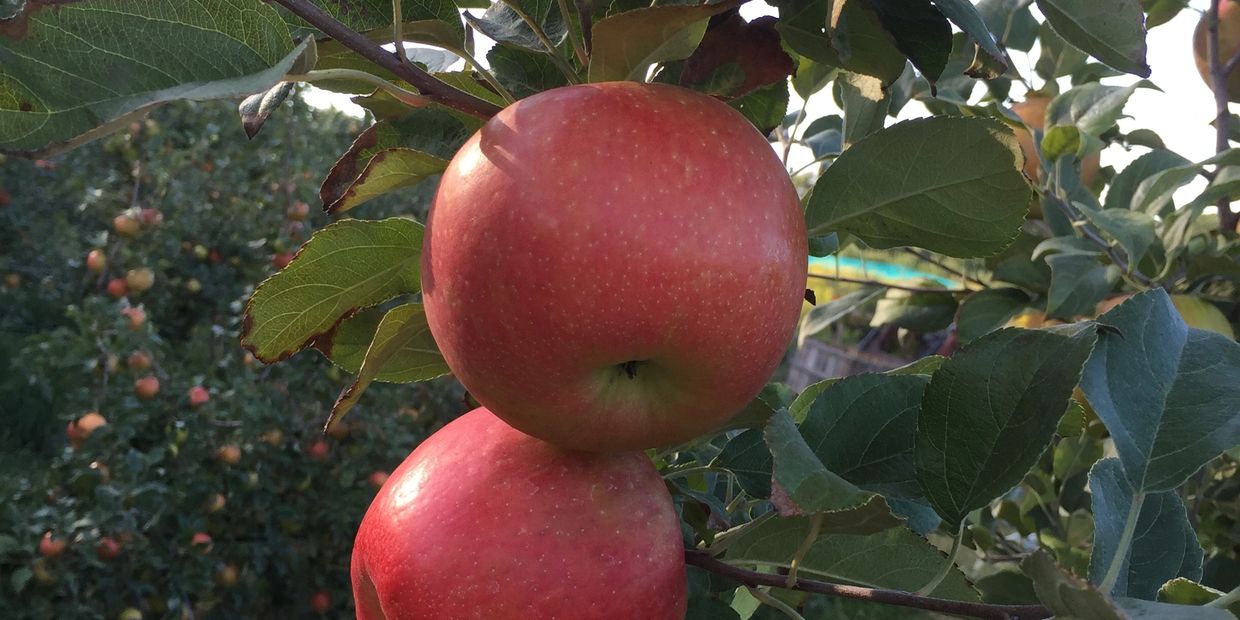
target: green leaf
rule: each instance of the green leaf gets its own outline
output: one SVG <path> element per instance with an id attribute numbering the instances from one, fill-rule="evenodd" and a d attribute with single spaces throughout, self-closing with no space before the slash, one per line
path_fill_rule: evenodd
<path id="1" fill-rule="evenodd" d="M 1139 184 L 1156 173 L 1175 168 L 1190 166 L 1192 162 L 1173 152 L 1162 148 L 1145 154 L 1135 160 L 1114 177 L 1106 194 L 1105 205 L 1106 209 L 1127 209 L 1134 208 L 1134 195 Z"/>
<path id="2" fill-rule="evenodd" d="M 85 0 L 57 3 L 53 8 L 29 1 L 0 36 L 0 150 L 38 156 L 76 146 L 110 132 L 165 102 L 184 99 L 208 99 L 241 97 L 268 90 L 293 66 L 309 43 L 294 48 L 286 25 L 272 7 L 246 0 L 206 0 L 188 4 L 180 0 Z"/>
<path id="3" fill-rule="evenodd" d="M 1048 447 L 1058 421 L 1068 407 L 1069 401 L 1093 342 L 1092 332 L 1074 339 L 1043 330 L 1004 329 L 982 337 L 961 349 L 935 372 L 924 395 L 916 435 L 917 478 L 935 511 L 952 527 L 960 523 L 966 515 L 1016 486 Z"/>
<path id="4" fill-rule="evenodd" d="M 1177 578 L 1169 581 L 1161 586 L 1158 592 L 1158 601 L 1182 605 L 1205 605 L 1223 596 L 1223 592 L 1185 578 Z M 1240 601 L 1227 607 L 1232 614 L 1240 618 Z"/>
<path id="5" fill-rule="evenodd" d="M 1129 483 L 1138 492 L 1172 491 L 1212 458 L 1240 442 L 1240 349 L 1240 344 L 1216 333 L 1187 328 L 1164 289 L 1158 288 L 1134 296 L 1097 319 L 1100 324 L 1115 328 L 1101 332 L 1096 349 L 1087 364 L 1081 386 L 1094 409 L 1110 431 Z"/>
<path id="6" fill-rule="evenodd" d="M 787 81 L 781 81 L 757 89 L 728 102 L 730 106 L 736 109 L 760 131 L 765 136 L 779 126 L 787 111 L 789 98 Z"/>
<path id="7" fill-rule="evenodd" d="M 1052 28 L 1050 23 L 1042 23 L 1038 30 L 1041 50 L 1035 65 L 1035 72 L 1044 79 L 1050 80 L 1071 75 L 1080 70 L 1087 64 L 1088 55 L 1068 43 Z"/>
<path id="8" fill-rule="evenodd" d="M 281 82 L 264 92 L 246 97 L 238 107 L 238 111 L 247 137 L 252 138 L 259 132 L 271 114 L 283 104 L 296 85 L 292 82 Z"/>
<path id="9" fill-rule="evenodd" d="M 1028 294 L 1018 289 L 1008 288 L 991 288 L 974 293 L 968 296 L 960 306 L 956 319 L 958 339 L 964 344 L 1002 327 L 1010 320 L 1028 307 L 1032 300 Z"/>
<path id="10" fill-rule="evenodd" d="M 825 58 L 820 59 L 849 71 L 872 76 L 881 80 L 884 85 L 890 85 L 903 73 L 907 58 L 899 49 L 894 38 L 870 3 L 858 0 L 841 0 L 834 5 L 837 12 L 833 30 L 830 34 L 830 46 L 837 57 L 835 61 Z M 832 4 L 825 4 L 824 9 Z"/>
<path id="11" fill-rule="evenodd" d="M 451 372 L 431 335 L 424 310 L 421 304 L 405 304 L 393 308 L 386 313 L 378 325 L 355 380 L 341 392 L 330 413 L 327 428 L 343 417 L 359 400 L 372 381 L 377 380 L 382 373 L 391 381 L 407 383 L 431 379 Z"/>
<path id="12" fill-rule="evenodd" d="M 390 33 L 393 16 L 391 0 L 350 0 L 346 2 L 339 0 L 311 0 L 327 13 L 353 30 L 361 32 L 374 31 L 383 28 Z M 452 41 L 456 47 L 463 46 L 464 30 L 456 3 L 440 0 L 401 0 L 402 20 L 406 22 L 439 22 L 443 25 L 434 28 L 445 29 L 452 33 Z M 297 16 L 282 10 L 288 25 L 297 31 L 295 35 L 302 36 L 318 32 Z M 409 40 L 439 45 L 434 41 L 423 41 L 410 36 Z M 417 28 L 410 28 L 407 32 L 415 32 Z M 380 41 L 391 42 L 389 37 Z"/>
<path id="13" fill-rule="evenodd" d="M 843 153 L 821 176 L 808 199 L 806 217 L 811 236 L 831 232 L 849 232 L 877 249 L 911 244 L 955 257 L 983 256 L 997 252 L 1014 240 L 1034 195 L 1020 170 L 1020 148 L 1011 130 L 997 121 L 975 118 L 935 117 L 902 122 L 866 137 Z"/>
<path id="14" fill-rule="evenodd" d="M 1111 596 L 1154 600 L 1162 584 L 1177 577 L 1201 579 L 1203 551 L 1192 525 L 1189 521 L 1183 501 L 1173 492 L 1167 491 L 1145 495 L 1137 520 L 1136 528 Z M 1133 490 L 1126 480 L 1119 459 L 1108 458 L 1098 461 L 1091 470 L 1089 479 L 1095 528 L 1094 539 L 1089 568 L 1090 581 L 1098 586 L 1115 557 L 1129 511 L 1135 499 Z"/>
<path id="15" fill-rule="evenodd" d="M 1188 7 L 1189 0 L 1141 0 L 1141 4 L 1147 15 L 1146 20 L 1146 28 L 1150 29 L 1168 22 L 1178 14 L 1183 9 Z"/>
<path id="16" fill-rule="evenodd" d="M 1101 136 L 1116 125 L 1117 121 L 1123 116 L 1123 108 L 1136 89 L 1143 86 L 1153 86 L 1143 80 L 1126 87 L 1107 86 L 1094 82 L 1079 85 L 1053 99 L 1046 109 L 1045 126 L 1064 125 L 1074 125 L 1082 132 L 1096 138 Z"/>
<path id="17" fill-rule="evenodd" d="M 1110 291 L 1118 278 L 1120 270 L 1113 265 L 1102 265 L 1094 256 L 1080 253 L 1065 253 L 1048 256 L 1046 260 L 1052 272 L 1051 286 L 1048 292 L 1046 314 L 1051 317 L 1069 319 L 1093 313 L 1096 306 Z"/>
<path id="18" fill-rule="evenodd" d="M 1075 206 L 1084 216 L 1100 230 L 1117 242 L 1127 255 L 1129 260 L 1129 273 L 1136 267 L 1145 256 L 1151 246 L 1157 241 L 1156 223 L 1152 216 L 1145 213 L 1123 209 L 1095 209 L 1084 203 L 1076 202 Z"/>
<path id="19" fill-rule="evenodd" d="M 1041 151 L 1044 158 L 1048 161 L 1053 162 L 1065 156 L 1075 155 L 1082 149 L 1082 142 L 1080 130 L 1071 125 L 1058 125 L 1045 130 L 1041 144 Z"/>
<path id="20" fill-rule="evenodd" d="M 835 299 L 827 303 L 818 305 L 810 309 L 803 318 L 798 335 L 799 342 L 798 347 L 807 338 L 821 331 L 855 310 L 868 304 L 883 294 L 884 288 L 875 287 L 861 289 Z"/>
<path id="21" fill-rule="evenodd" d="M 1036 4 L 1052 27 L 1069 43 L 1115 69 L 1143 77 L 1149 77 L 1151 71 L 1146 59 L 1144 16 L 1139 3 L 1134 0 L 1037 0 Z"/>
<path id="22" fill-rule="evenodd" d="M 872 327 L 891 325 L 922 332 L 931 332 L 944 329 L 952 323 L 957 310 L 957 303 L 954 296 L 950 293 L 913 292 L 899 289 L 888 289 L 884 297 L 879 300 L 870 323 Z"/>
<path id="23" fill-rule="evenodd" d="M 831 581 L 911 591 L 927 584 L 947 562 L 944 554 L 907 529 L 899 527 L 868 535 L 824 534 L 814 539 L 799 563 L 799 573 Z M 726 561 L 742 565 L 787 566 L 811 532 L 813 516 L 770 519 L 745 529 L 727 546 Z M 937 597 L 976 602 L 978 596 L 960 571 L 953 568 L 944 581 L 932 594 Z"/>
<path id="24" fill-rule="evenodd" d="M 497 1 L 492 4 L 480 18 L 466 13 L 462 13 L 468 23 L 484 35 L 499 43 L 510 45 L 541 53 L 548 53 L 537 35 L 506 1 Z M 563 19 L 554 0 L 510 0 L 540 27 L 554 45 L 561 43 L 567 33 Z"/>
<path id="25" fill-rule="evenodd" d="M 644 8 L 609 16 L 594 24 L 592 34 L 592 52 L 588 72 L 589 82 L 624 80 L 643 81 L 648 67 L 652 64 L 687 58 L 695 49 L 705 33 L 708 18 L 735 7 L 734 0 L 712 5 L 673 5 Z"/>
<path id="26" fill-rule="evenodd" d="M 1055 478 L 1061 481 L 1086 471 L 1103 456 L 1103 444 L 1097 438 L 1084 434 L 1061 438 L 1054 448 L 1052 462 L 1052 472 Z M 1083 409 L 1079 409 L 1078 415 L 1083 415 Z"/>
<path id="27" fill-rule="evenodd" d="M 998 43 L 1006 48 L 1030 52 L 1037 39 L 1038 25 L 1024 0 L 979 0 L 976 8 L 983 19 L 988 30 L 998 39 Z"/>
<path id="28" fill-rule="evenodd" d="M 994 39 L 978 9 L 969 0 L 931 0 L 939 11 L 966 34 L 978 47 L 980 51 L 989 57 L 989 63 L 995 65 L 997 71 L 984 75 L 980 75 L 976 77 L 994 78 L 1005 72 L 1007 68 L 1006 57 Z"/>
<path id="29" fill-rule="evenodd" d="M 730 471 L 735 477 L 744 492 L 754 498 L 769 498 L 771 494 L 771 475 L 773 464 L 773 458 L 765 442 L 763 428 L 751 428 L 737 435 L 727 442 L 712 464 Z"/>
<path id="30" fill-rule="evenodd" d="M 1100 592 L 1082 580 L 1064 572 L 1057 566 L 1051 554 L 1044 549 L 1039 549 L 1021 561 L 1020 566 L 1022 570 L 1033 582 L 1034 589 L 1040 601 L 1058 618 L 1069 620 L 1128 620 L 1124 614 Z"/>
<path id="31" fill-rule="evenodd" d="M 356 309 L 375 305 L 401 294 L 417 292 L 420 288 L 419 265 L 423 226 L 410 219 L 392 218 L 378 221 L 341 220 L 316 232 L 285 269 L 260 284 L 247 305 L 242 333 L 242 344 L 261 360 L 270 363 L 287 357 L 307 347 L 316 338 L 326 333 Z"/>
<path id="32" fill-rule="evenodd" d="M 844 149 L 867 136 L 883 128 L 888 111 L 889 100 L 880 80 L 866 75 L 844 72 L 836 79 L 835 83 L 844 111 L 843 133 Z"/>
<path id="33" fill-rule="evenodd" d="M 866 4 L 877 14 L 883 26 L 894 38 L 896 46 L 928 80 L 937 81 L 942 75 L 952 48 L 952 33 L 950 24 L 943 14 L 931 4 L 930 0 L 866 0 Z"/>
<path id="34" fill-rule="evenodd" d="M 387 193 L 415 185 L 430 176 L 441 173 L 447 167 L 448 161 L 413 149 L 395 148 L 379 151 L 373 155 L 361 173 L 341 196 L 325 207 L 329 214 L 339 214 Z"/>
<path id="35" fill-rule="evenodd" d="M 799 429 L 806 443 L 827 469 L 861 488 L 888 496 L 910 499 L 920 496 L 913 459 L 914 433 L 922 396 L 928 382 L 925 375 L 862 374 L 843 378 L 828 388 L 814 400 Z"/>
<path id="36" fill-rule="evenodd" d="M 1154 216 L 1163 215 L 1172 207 L 1173 194 L 1182 187 L 1192 181 L 1200 171 L 1198 164 L 1178 167 L 1165 169 L 1146 178 L 1138 184 L 1132 196 L 1131 209 L 1149 214 Z"/>
<path id="37" fill-rule="evenodd" d="M 549 89 L 567 85 L 567 79 L 547 54 L 506 46 L 496 45 L 487 54 L 487 59 L 497 80 L 518 99 L 527 97 Z"/>

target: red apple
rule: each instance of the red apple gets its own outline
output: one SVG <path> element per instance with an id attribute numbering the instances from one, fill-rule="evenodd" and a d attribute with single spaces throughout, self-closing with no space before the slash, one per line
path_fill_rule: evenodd
<path id="1" fill-rule="evenodd" d="M 207 403 L 210 399 L 210 395 L 207 389 L 202 386 L 198 385 L 190 388 L 188 394 L 191 407 L 197 407 Z"/>
<path id="2" fill-rule="evenodd" d="M 240 462 L 242 455 L 241 449 L 237 446 L 233 444 L 227 444 L 220 447 L 217 451 L 216 458 L 222 463 L 229 465 L 234 465 Z"/>
<path id="3" fill-rule="evenodd" d="M 311 607 L 314 612 L 321 615 L 327 613 L 331 608 L 331 600 L 330 595 L 327 591 L 319 590 L 312 594 L 309 601 Z"/>
<path id="4" fill-rule="evenodd" d="M 106 286 L 107 293 L 114 298 L 119 299 L 127 296 L 128 292 L 127 284 L 124 279 L 117 278 L 111 278 L 108 282 Z"/>
<path id="5" fill-rule="evenodd" d="M 140 329 L 146 323 L 146 315 L 145 310 L 141 307 L 130 307 L 122 310 L 120 313 L 128 319 L 130 329 L 136 331 Z"/>
<path id="6" fill-rule="evenodd" d="M 140 224 L 137 219 L 127 214 L 116 215 L 113 221 L 113 227 L 116 233 L 123 237 L 133 237 L 139 232 Z"/>
<path id="7" fill-rule="evenodd" d="M 127 365 L 131 370 L 140 371 L 144 371 L 151 368 L 153 361 L 151 355 L 145 351 L 135 350 L 127 357 Z"/>
<path id="8" fill-rule="evenodd" d="M 807 268 L 807 237 L 800 201 L 785 169 L 764 136 L 731 107 L 705 95 L 668 85 L 615 82 L 558 88 L 522 100 L 496 115 L 458 151 L 443 175 L 429 217 L 422 258 L 424 304 L 432 334 L 453 373 L 479 402 L 519 429 L 567 448 L 618 451 L 676 444 L 715 429 L 742 409 L 766 383 L 784 354 L 802 308 Z"/>
<path id="9" fill-rule="evenodd" d="M 17 288 L 21 285 L 22 281 L 21 275 L 15 272 L 11 272 L 4 275 L 4 283 L 7 288 L 13 289 Z"/>
<path id="10" fill-rule="evenodd" d="M 147 375 L 136 380 L 134 386 L 134 391 L 138 398 L 145 400 L 149 400 L 158 394 L 160 387 L 160 382 L 154 375 Z"/>
<path id="11" fill-rule="evenodd" d="M 1240 51 L 1240 4 L 1234 0 L 1222 0 L 1219 4 L 1219 50 L 1220 62 L 1224 64 Z M 1209 61 L 1207 54 L 1207 39 L 1209 20 L 1209 14 L 1204 14 L 1195 29 L 1193 40 L 1194 59 L 1201 78 L 1207 86 L 1212 88 L 1213 81 L 1211 76 Z M 1240 101 L 1240 71 L 1233 70 L 1226 79 L 1227 100 L 1234 102 Z"/>
<path id="12" fill-rule="evenodd" d="M 66 433 L 71 446 L 76 449 L 80 447 L 93 433 L 97 429 L 107 424 L 106 418 L 98 413 L 93 411 L 85 414 L 77 419 L 76 421 L 70 422 Z"/>
<path id="13" fill-rule="evenodd" d="M 294 221 L 301 221 L 307 219 L 309 212 L 309 206 L 307 203 L 300 201 L 295 202 L 286 209 L 286 215 L 289 220 Z"/>
<path id="14" fill-rule="evenodd" d="M 0 207 L 7 206 L 11 201 L 12 196 L 10 192 L 4 189 L 0 189 Z"/>
<path id="15" fill-rule="evenodd" d="M 295 252 L 289 251 L 275 253 L 272 258 L 272 264 L 278 269 L 283 269 L 289 265 L 295 256 Z"/>
<path id="16" fill-rule="evenodd" d="M 141 212 L 142 222 L 144 225 L 154 227 L 162 224 L 164 219 L 163 213 L 159 210 L 154 208 L 144 208 Z"/>
<path id="17" fill-rule="evenodd" d="M 131 291 L 140 294 L 145 292 L 153 286 L 155 279 L 155 274 L 151 269 L 143 267 L 138 269 L 129 270 L 126 274 L 125 280 L 128 288 Z"/>
<path id="18" fill-rule="evenodd" d="M 381 488 L 391 475 L 386 472 L 377 470 L 368 475 L 368 481 L 370 485 L 377 489 Z"/>
<path id="19" fill-rule="evenodd" d="M 330 451 L 330 447 L 326 441 L 320 439 L 315 441 L 307 448 L 307 455 L 312 459 L 321 461 L 327 459 Z"/>
<path id="20" fill-rule="evenodd" d="M 103 250 L 99 249 L 93 249 L 88 253 L 85 264 L 88 270 L 93 273 L 99 274 L 103 273 L 107 265 L 107 259 Z"/>
<path id="21" fill-rule="evenodd" d="M 196 532 L 191 538 L 191 547 L 200 547 L 203 553 L 209 552 L 212 545 L 212 539 L 206 532 Z"/>
<path id="22" fill-rule="evenodd" d="M 68 541 L 64 539 L 54 538 L 51 531 L 44 534 L 38 545 L 38 553 L 44 557 L 53 558 L 61 555 L 67 549 Z"/>
<path id="23" fill-rule="evenodd" d="M 119 556 L 122 550 L 121 544 L 113 538 L 104 536 L 100 539 L 96 548 L 96 553 L 100 560 L 109 561 L 114 559 Z"/>
<path id="24" fill-rule="evenodd" d="M 482 407 L 457 419 L 424 441 L 396 470 L 370 506 L 360 526 L 353 549 L 351 571 L 358 620 L 422 618 L 537 618 L 681 620 L 686 612 L 686 579 L 679 521 L 664 482 L 643 453 L 606 454 L 566 451 L 515 430 Z"/>

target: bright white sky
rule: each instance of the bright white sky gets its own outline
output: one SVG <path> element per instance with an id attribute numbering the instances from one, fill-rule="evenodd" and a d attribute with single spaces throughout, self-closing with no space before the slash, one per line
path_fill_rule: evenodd
<path id="1" fill-rule="evenodd" d="M 1213 117 L 1213 101 L 1211 93 L 1199 77 L 1193 61 L 1191 40 L 1194 28 L 1209 0 L 1192 0 L 1189 8 L 1184 10 L 1173 20 L 1150 31 L 1148 35 L 1148 61 L 1152 68 L 1151 80 L 1164 92 L 1141 88 L 1132 96 L 1126 110 L 1129 117 L 1119 121 L 1124 132 L 1147 127 L 1159 134 L 1170 149 L 1193 161 L 1204 159 L 1213 154 L 1214 134 L 1210 123 Z M 345 96 L 308 87 L 304 93 L 311 105 L 335 107 L 360 116 L 363 111 Z M 1129 152 L 1118 146 L 1111 146 L 1102 154 L 1102 164 L 1114 166 L 1118 171 L 1147 150 L 1141 147 Z M 824 115 L 839 112 L 830 96 L 821 94 L 812 99 L 805 122 Z M 746 19 L 775 14 L 774 8 L 762 2 L 753 1 L 743 5 L 741 11 Z M 1017 53 L 1015 59 L 1023 76 L 1033 76 L 1033 58 Z M 919 104 L 911 103 L 901 111 L 900 119 L 923 116 L 927 113 Z M 485 53 L 492 43 L 484 37 L 478 36 L 476 57 L 485 62 Z M 1133 75 L 1107 79 L 1107 84 L 1126 85 L 1138 80 Z M 807 150 L 793 155 L 791 164 L 797 166 L 810 160 Z M 793 92 L 790 112 L 798 109 L 804 104 Z M 1203 181 L 1199 181 L 1182 191 L 1200 191 Z"/>

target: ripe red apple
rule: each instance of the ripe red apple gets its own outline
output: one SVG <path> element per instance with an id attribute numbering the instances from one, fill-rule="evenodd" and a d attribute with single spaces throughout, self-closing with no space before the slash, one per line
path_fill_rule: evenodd
<path id="1" fill-rule="evenodd" d="M 1240 4 L 1233 0 L 1224 0 L 1219 3 L 1219 50 L 1220 62 L 1224 64 L 1240 50 Z M 1194 59 L 1200 75 L 1207 86 L 1212 88 L 1213 81 L 1210 72 L 1209 60 L 1207 54 L 1208 14 L 1204 14 L 1195 29 L 1193 40 Z M 1233 70 L 1227 77 L 1226 86 L 1228 101 L 1240 102 L 1240 71 Z"/>
<path id="2" fill-rule="evenodd" d="M 309 212 L 309 206 L 307 203 L 300 201 L 295 202 L 287 208 L 286 213 L 287 218 L 292 221 L 301 221 L 307 219 Z"/>
<path id="3" fill-rule="evenodd" d="M 136 380 L 134 386 L 134 391 L 138 398 L 145 400 L 149 400 L 158 394 L 160 387 L 160 382 L 154 375 L 147 375 Z"/>
<path id="4" fill-rule="evenodd" d="M 110 537 L 105 536 L 100 539 L 96 548 L 96 553 L 100 560 L 109 561 L 114 559 L 119 556 L 122 550 L 121 544 L 116 540 Z"/>
<path id="5" fill-rule="evenodd" d="M 317 439 L 307 448 L 307 454 L 311 459 L 321 461 L 327 459 L 330 451 L 330 448 L 327 442 L 321 439 Z"/>
<path id="6" fill-rule="evenodd" d="M 99 249 L 93 249 L 88 253 L 85 264 L 88 270 L 93 273 L 99 274 L 103 273 L 107 265 L 107 259 L 103 250 Z"/>
<path id="7" fill-rule="evenodd" d="M 212 545 L 212 539 L 206 532 L 196 532 L 191 538 L 191 547 L 200 547 L 202 552 L 205 553 L 209 552 Z"/>
<path id="8" fill-rule="evenodd" d="M 279 252 L 273 255 L 272 262 L 276 269 L 284 269 L 293 259 L 295 255 L 295 252 L 289 251 Z"/>
<path id="9" fill-rule="evenodd" d="M 788 174 L 766 139 L 734 109 L 706 95 L 667 85 L 616 82 L 558 88 L 522 100 L 496 115 L 458 151 L 443 176 L 429 216 L 422 257 L 423 297 L 431 331 L 453 373 L 477 400 L 518 429 L 570 449 L 617 451 L 675 444 L 719 427 L 749 402 L 767 382 L 786 350 L 803 302 L 807 268 L 807 238 L 801 206 Z"/>
<path id="10" fill-rule="evenodd" d="M 140 294 L 145 292 L 153 286 L 155 279 L 155 274 L 150 268 L 141 268 L 130 270 L 126 273 L 125 281 L 129 290 L 136 293 Z"/>
<path id="11" fill-rule="evenodd" d="M 161 225 L 164 220 L 164 216 L 160 210 L 153 208 L 145 208 L 141 210 L 142 223 L 146 226 L 150 226 L 152 227 Z"/>
<path id="12" fill-rule="evenodd" d="M 686 612 L 686 579 L 679 521 L 665 485 L 648 458 L 642 453 L 605 454 L 567 451 L 513 429 L 483 407 L 454 420 L 422 443 L 396 470 L 370 506 L 360 526 L 353 549 L 351 572 L 358 620 L 425 618 L 537 618 L 681 620 Z"/>
<path id="13" fill-rule="evenodd" d="M 234 444 L 225 444 L 218 449 L 216 456 L 219 461 L 228 465 L 234 465 L 240 462 L 242 455 L 241 449 Z"/>
<path id="14" fill-rule="evenodd" d="M 106 418 L 98 413 L 93 411 L 87 413 L 80 417 L 75 421 L 69 423 L 66 434 L 71 445 L 74 449 L 78 449 L 93 433 L 97 429 L 107 424 Z"/>
<path id="15" fill-rule="evenodd" d="M 10 192 L 4 189 L 0 189 L 0 207 L 7 206 L 11 201 L 12 196 Z"/>
<path id="16" fill-rule="evenodd" d="M 60 556 L 68 548 L 68 541 L 64 539 L 54 538 L 52 532 L 47 531 L 41 539 L 38 545 L 38 551 L 41 556 L 51 558 Z"/>
<path id="17" fill-rule="evenodd" d="M 314 612 L 321 615 L 327 613 L 331 608 L 331 600 L 330 595 L 327 591 L 319 590 L 312 594 L 309 601 L 311 607 Z"/>
<path id="18" fill-rule="evenodd" d="M 140 224 L 137 219 L 127 214 L 116 215 L 113 221 L 113 228 L 116 233 L 123 237 L 133 237 L 139 232 Z"/>
<path id="19" fill-rule="evenodd" d="M 122 310 L 121 314 L 127 318 L 131 330 L 137 331 L 146 323 L 146 315 L 145 310 L 141 307 L 130 307 Z"/>
<path id="20" fill-rule="evenodd" d="M 207 403 L 210 399 L 210 395 L 208 391 L 205 387 L 198 385 L 189 388 L 188 395 L 191 407 L 197 407 Z"/>
<path id="21" fill-rule="evenodd" d="M 127 365 L 131 370 L 140 371 L 148 370 L 152 365 L 153 361 L 151 355 L 145 351 L 135 350 L 127 357 Z"/>
<path id="22" fill-rule="evenodd" d="M 113 278 L 108 281 L 106 288 L 107 293 L 114 298 L 119 299 L 127 296 L 128 292 L 128 288 L 124 279 L 117 278 Z"/>
<path id="23" fill-rule="evenodd" d="M 391 475 L 386 472 L 377 470 L 368 475 L 368 481 L 370 485 L 377 489 L 381 488 Z"/>

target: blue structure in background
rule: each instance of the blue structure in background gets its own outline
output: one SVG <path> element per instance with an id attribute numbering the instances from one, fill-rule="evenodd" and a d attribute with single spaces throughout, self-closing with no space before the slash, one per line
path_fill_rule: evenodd
<path id="1" fill-rule="evenodd" d="M 930 279 L 950 288 L 960 286 L 957 282 L 950 279 L 916 270 L 905 266 L 879 261 L 861 259 L 849 257 L 838 257 L 833 255 L 825 257 L 809 257 L 810 265 L 819 267 L 829 271 L 837 268 L 858 271 L 873 279 L 895 281 L 904 280 Z"/>

